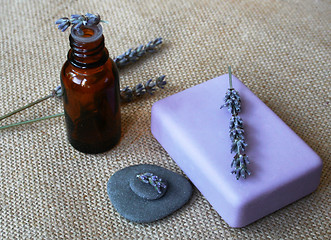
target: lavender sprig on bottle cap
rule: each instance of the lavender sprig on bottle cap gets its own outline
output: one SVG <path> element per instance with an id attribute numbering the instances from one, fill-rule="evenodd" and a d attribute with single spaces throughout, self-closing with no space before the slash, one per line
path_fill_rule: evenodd
<path id="1" fill-rule="evenodd" d="M 101 22 L 105 23 L 109 23 L 106 21 L 101 19 L 99 14 L 95 14 L 87 13 L 85 15 L 73 14 L 70 18 L 64 17 L 59 19 L 54 23 L 58 25 L 58 29 L 62 31 L 63 32 L 67 30 L 69 26 L 73 25 L 73 28 L 77 31 L 79 35 L 84 35 L 84 34 L 81 28 L 83 26 L 92 26 L 97 25 Z"/>

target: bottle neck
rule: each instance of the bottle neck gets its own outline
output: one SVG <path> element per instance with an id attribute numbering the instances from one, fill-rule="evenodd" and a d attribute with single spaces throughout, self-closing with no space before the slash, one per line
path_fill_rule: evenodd
<path id="1" fill-rule="evenodd" d="M 69 37 L 70 45 L 71 49 L 69 50 L 68 57 L 68 61 L 74 66 L 80 68 L 93 68 L 101 66 L 107 61 L 109 57 L 109 53 L 105 47 L 104 41 L 104 37 L 102 33 L 102 29 L 101 25 L 96 25 L 98 26 L 86 27 L 82 29 L 83 35 L 79 35 L 77 31 L 73 28 Z"/>

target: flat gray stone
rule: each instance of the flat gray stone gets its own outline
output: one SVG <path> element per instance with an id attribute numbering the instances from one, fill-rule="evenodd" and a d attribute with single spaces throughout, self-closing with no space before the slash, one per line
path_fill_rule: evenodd
<path id="1" fill-rule="evenodd" d="M 189 181 L 181 175 L 156 165 L 143 164 L 141 165 L 135 165 L 120 170 L 114 173 L 109 180 L 107 186 L 107 191 L 111 202 L 114 207 L 122 216 L 131 221 L 141 223 L 146 223 L 156 221 L 169 215 L 183 206 L 190 198 L 192 194 L 192 187 Z M 138 174 L 145 173 L 148 172 L 152 173 L 167 182 L 167 188 L 161 192 L 161 196 L 151 185 L 139 181 L 136 176 Z M 148 198 L 156 198 L 154 199 L 146 199 Z"/>

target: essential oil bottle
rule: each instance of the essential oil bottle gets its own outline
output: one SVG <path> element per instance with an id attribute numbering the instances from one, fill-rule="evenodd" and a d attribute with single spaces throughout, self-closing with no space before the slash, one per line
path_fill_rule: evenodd
<path id="1" fill-rule="evenodd" d="M 63 101 L 68 140 L 75 149 L 85 153 L 98 153 L 106 151 L 110 149 L 119 142 L 121 135 L 121 125 L 119 89 L 119 75 L 116 65 L 110 57 L 108 51 L 105 47 L 101 24 L 94 26 L 83 26 L 82 29 L 84 35 L 80 35 L 75 28 L 71 28 L 71 34 L 69 38 L 71 50 L 69 50 L 67 60 L 63 66 L 61 72 L 61 82 L 63 93 Z"/>

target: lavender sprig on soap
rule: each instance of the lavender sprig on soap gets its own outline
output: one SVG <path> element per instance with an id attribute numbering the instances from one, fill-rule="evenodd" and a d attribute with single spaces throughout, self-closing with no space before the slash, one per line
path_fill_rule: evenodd
<path id="1" fill-rule="evenodd" d="M 232 115 L 229 126 L 229 133 L 232 144 L 231 145 L 231 153 L 236 153 L 231 164 L 232 169 L 231 173 L 236 175 L 237 181 L 241 177 L 245 180 L 246 176 L 251 174 L 247 167 L 249 163 L 248 156 L 243 153 L 247 147 L 247 143 L 245 142 L 243 125 L 243 121 L 239 115 L 238 115 L 241 110 L 241 99 L 238 93 L 232 86 L 232 79 L 231 68 L 229 65 L 229 83 L 230 87 L 226 93 L 224 100 L 225 103 L 221 106 L 221 110 L 225 106 Z"/>

